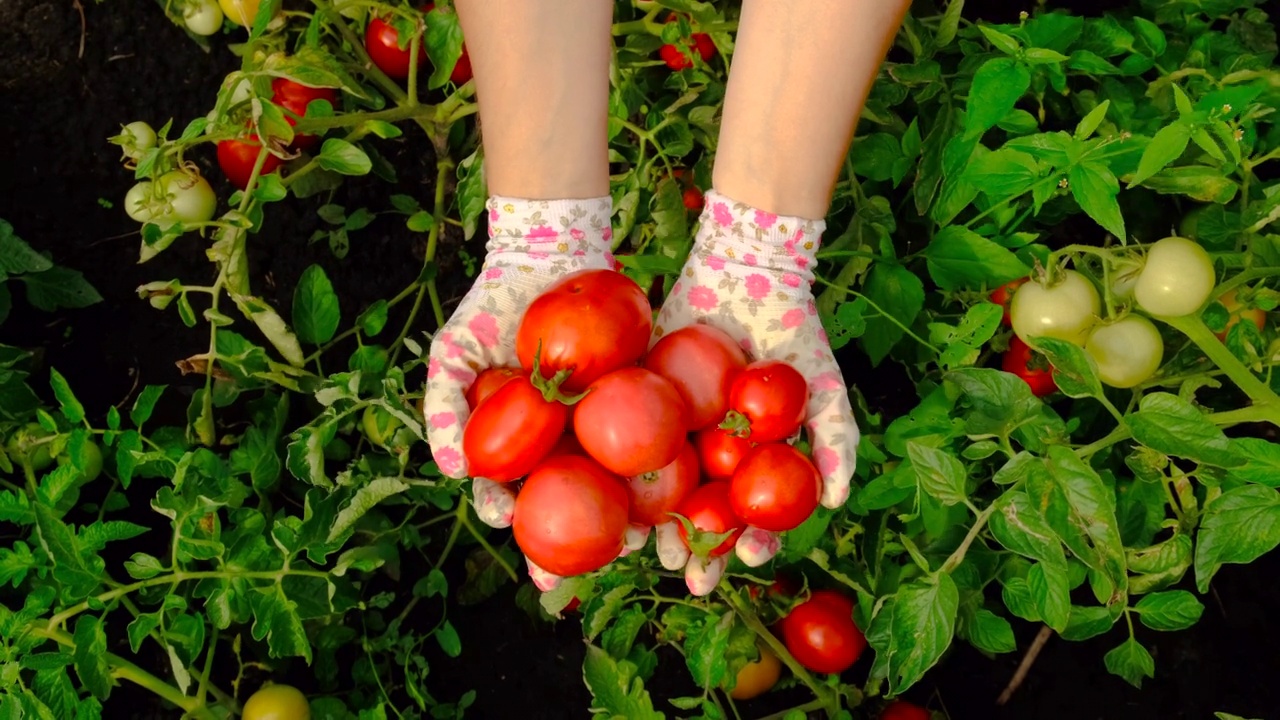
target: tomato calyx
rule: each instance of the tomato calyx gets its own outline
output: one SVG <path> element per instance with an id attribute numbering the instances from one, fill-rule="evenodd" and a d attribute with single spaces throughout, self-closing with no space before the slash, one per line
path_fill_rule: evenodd
<path id="1" fill-rule="evenodd" d="M 573 373 L 573 368 L 565 368 L 558 371 L 550 378 L 546 378 L 541 371 L 542 342 L 540 338 L 534 355 L 533 366 L 529 378 L 530 382 L 542 395 L 547 402 L 559 402 L 565 405 L 572 406 L 584 399 L 590 391 L 589 388 L 580 393 L 574 394 L 566 394 L 560 389 Z"/>
<path id="2" fill-rule="evenodd" d="M 668 514 L 678 521 L 687 535 L 686 543 L 690 551 L 700 559 L 705 561 L 712 557 L 715 550 L 741 530 L 738 528 L 731 528 L 724 532 L 720 533 L 699 529 L 687 517 L 673 511 Z"/>
<path id="3" fill-rule="evenodd" d="M 751 434 L 751 424 L 749 419 L 746 415 L 735 410 L 729 410 L 726 415 L 723 421 L 718 425 L 719 429 L 723 430 L 730 435 L 741 438 L 749 438 Z"/>

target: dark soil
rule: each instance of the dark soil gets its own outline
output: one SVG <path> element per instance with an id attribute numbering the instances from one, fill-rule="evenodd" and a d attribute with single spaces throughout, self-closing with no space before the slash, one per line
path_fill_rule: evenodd
<path id="1" fill-rule="evenodd" d="M 157 126 L 173 117 L 178 127 L 209 109 L 222 76 L 239 63 L 218 39 L 206 54 L 169 22 L 151 0 L 112 0 L 84 5 L 84 28 L 72 0 L 0 0 L 0 215 L 37 248 L 51 252 L 55 262 L 83 271 L 106 301 L 89 309 L 46 316 L 19 305 L 0 331 L 0 342 L 43 349 L 46 364 L 64 373 L 94 416 L 129 396 L 137 383 L 166 384 L 190 392 L 196 382 L 181 375 L 174 361 L 204 351 L 207 335 L 182 326 L 175 311 L 155 311 L 133 293 L 145 281 L 174 278 L 197 284 L 210 276 L 202 241 L 190 236 L 149 264 L 137 265 L 138 229 L 118 205 L 132 181 L 105 140 L 125 122 L 142 118 Z M 1101 656 L 1121 639 L 1120 630 L 1086 644 L 1051 640 L 1008 708 L 992 704 L 1016 668 L 1021 654 L 991 660 L 960 644 L 911 696 L 956 718 L 1126 719 L 1210 718 L 1215 710 L 1262 718 L 1279 718 L 1280 626 L 1269 615 L 1280 599 L 1280 556 L 1272 555 L 1249 567 L 1227 567 L 1219 574 L 1202 622 L 1189 632 L 1162 634 L 1139 628 L 1139 637 L 1154 651 L 1157 674 L 1140 692 L 1105 672 Z M 584 643 L 574 620 L 542 625 L 513 607 L 514 587 L 477 606 L 449 610 L 465 647 L 460 659 L 433 658 L 429 688 L 440 700 L 453 700 L 472 687 L 480 693 L 470 717 L 585 718 L 590 699 L 580 675 Z M 251 239 L 254 289 L 287 313 L 294 282 L 308 264 L 321 263 L 339 291 L 345 318 L 411 282 L 421 268 L 422 236 L 407 232 L 400 217 L 385 216 L 352 237 L 350 256 L 338 262 L 324 243 L 308 244 L 322 199 L 273 205 L 265 228 Z M 429 198 L 431 149 L 419 133 L 386 143 L 381 147 L 401 176 L 395 191 Z M 875 408 L 897 413 L 904 378 L 858 365 L 846 368 Z M 663 710 L 666 698 L 693 693 L 679 656 L 664 652 L 658 676 L 648 685 Z M 350 181 L 334 202 L 387 210 L 388 187 L 380 181 Z M 120 688 L 107 713 L 112 717 L 163 717 L 145 693 Z M 466 286 L 453 252 L 460 238 L 450 235 L 441 254 L 444 295 L 450 299 Z M 806 699 L 802 690 L 743 706 L 744 716 L 757 717 Z M 196 158 L 223 198 L 229 193 L 209 155 Z M 1001 20 L 1010 20 L 1025 3 L 984 3 Z M 1024 649 L 1038 629 L 1021 622 L 1018 639 Z M 162 659 L 141 659 L 163 673 Z M 461 567 L 450 569 L 456 587 Z M 865 673 L 865 660 L 850 675 Z M 77 57 L 83 31 L 84 55 Z M 305 667 L 290 673 L 305 678 Z"/>

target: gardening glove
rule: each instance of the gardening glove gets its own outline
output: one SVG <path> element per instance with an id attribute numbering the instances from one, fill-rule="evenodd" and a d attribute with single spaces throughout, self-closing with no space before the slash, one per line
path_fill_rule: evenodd
<path id="1" fill-rule="evenodd" d="M 493 196 L 487 202 L 489 234 L 486 259 L 475 282 L 444 326 L 436 333 L 431 344 L 423 409 L 431 455 L 444 475 L 454 478 L 467 477 L 467 462 L 462 450 L 463 431 L 469 414 L 466 392 L 481 371 L 491 367 L 513 367 L 518 365 L 515 349 L 516 330 L 527 306 L 545 288 L 568 273 L 583 269 L 616 267 L 611 251 L 611 197 L 561 200 L 527 200 Z M 515 499 L 512 487 L 478 477 L 473 479 L 473 502 L 478 518 L 496 529 L 511 526 Z"/>
<path id="2" fill-rule="evenodd" d="M 820 321 L 811 289 L 815 257 L 826 222 L 772 214 L 729 199 L 713 190 L 708 193 L 692 251 L 659 314 L 654 331 L 654 342 L 665 334 L 697 322 L 706 323 L 727 333 L 754 359 L 777 359 L 793 365 L 809 382 L 810 397 L 804 425 L 823 484 L 821 503 L 828 508 L 839 508 L 848 498 L 860 433 L 853 416 L 847 388 Z M 692 555 L 679 536 L 677 523 L 673 521 L 656 527 L 659 559 L 668 570 L 684 569 L 690 593 L 703 596 L 716 587 L 728 561 L 728 556 L 704 560 Z M 756 567 L 770 560 L 780 548 L 779 534 L 748 526 L 735 545 L 735 552 L 747 566 Z"/>

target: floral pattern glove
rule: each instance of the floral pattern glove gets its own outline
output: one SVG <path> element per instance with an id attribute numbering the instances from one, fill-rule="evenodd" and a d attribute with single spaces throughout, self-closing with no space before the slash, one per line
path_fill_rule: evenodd
<path id="1" fill-rule="evenodd" d="M 780 359 L 793 365 L 809 381 L 810 399 L 804 425 L 823 484 L 821 503 L 828 508 L 839 508 L 848 498 L 860 433 L 853 416 L 847 388 L 820 321 L 811 289 L 816 254 L 825 222 L 771 214 L 734 201 L 712 190 L 708 194 L 692 251 L 655 324 L 654 341 L 667 333 L 694 323 L 707 323 L 731 335 L 753 359 Z M 727 556 L 704 561 L 691 555 L 679 536 L 676 522 L 656 526 L 660 562 L 670 570 L 685 569 L 686 583 L 694 595 L 706 595 L 717 585 L 727 563 Z M 778 534 L 749 526 L 735 545 L 736 554 L 748 566 L 757 567 L 772 558 L 781 546 Z"/>

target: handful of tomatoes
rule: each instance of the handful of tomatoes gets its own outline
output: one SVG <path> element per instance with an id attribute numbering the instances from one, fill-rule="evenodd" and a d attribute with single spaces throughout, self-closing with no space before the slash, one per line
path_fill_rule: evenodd
<path id="1" fill-rule="evenodd" d="M 678 519 L 681 537 L 693 553 L 708 558 L 728 553 L 748 525 L 779 533 L 799 526 L 816 510 L 823 487 L 812 460 L 786 442 L 797 434 L 808 409 L 808 383 L 785 361 L 751 360 L 727 333 L 700 323 L 667 334 L 649 349 L 654 313 L 643 290 L 633 280 L 614 270 L 582 270 L 560 279 L 532 301 L 518 327 L 515 346 L 519 366 L 482 371 L 466 394 L 472 412 L 463 432 L 463 447 L 472 475 L 503 483 L 519 483 L 512 526 L 516 542 L 531 563 L 554 575 L 571 576 L 596 570 L 620 555 L 629 525 L 645 528 Z"/>

